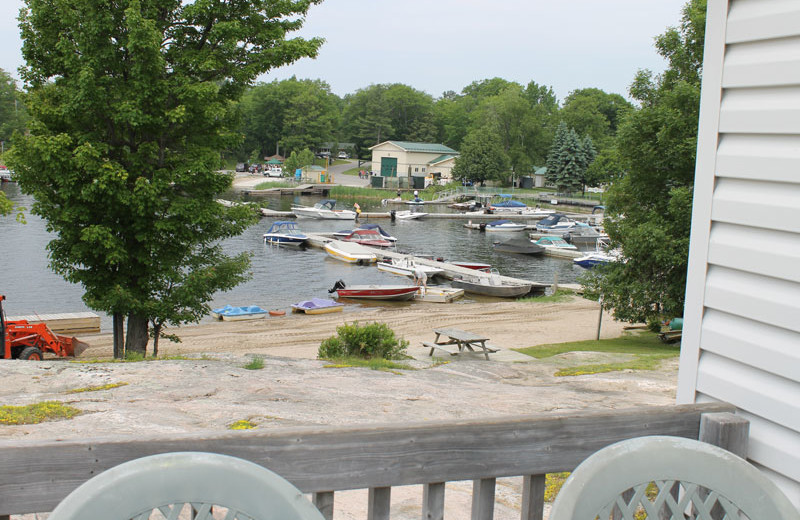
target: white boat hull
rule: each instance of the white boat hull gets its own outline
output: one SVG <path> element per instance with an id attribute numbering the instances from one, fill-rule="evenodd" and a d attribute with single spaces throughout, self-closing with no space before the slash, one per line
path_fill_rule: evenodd
<path id="1" fill-rule="evenodd" d="M 359 264 L 360 265 L 372 263 L 377 261 L 377 256 L 358 244 L 350 242 L 345 242 L 337 240 L 333 240 L 325 245 L 326 252 L 333 258 L 349 263 Z"/>

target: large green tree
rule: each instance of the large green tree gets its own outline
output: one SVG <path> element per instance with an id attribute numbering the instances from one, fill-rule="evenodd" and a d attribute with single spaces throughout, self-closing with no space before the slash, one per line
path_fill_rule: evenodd
<path id="1" fill-rule="evenodd" d="M 3 150 L 8 149 L 13 143 L 13 137 L 15 132 L 24 132 L 26 128 L 28 117 L 26 108 L 22 100 L 23 93 L 18 89 L 16 82 L 12 76 L 2 69 L 0 69 L 0 138 Z"/>
<path id="2" fill-rule="evenodd" d="M 668 60 L 669 67 L 662 75 L 655 77 L 647 71 L 639 72 L 630 91 L 642 108 L 628 115 L 621 124 L 617 140 L 617 156 L 626 173 L 611 187 L 607 204 L 606 229 L 614 245 L 621 249 L 625 261 L 613 264 L 587 281 L 595 294 L 602 293 L 605 308 L 613 309 L 617 318 L 631 322 L 654 321 L 664 315 L 681 317 L 684 305 L 700 93 L 706 8 L 706 0 L 692 0 L 684 7 L 680 28 L 669 28 L 656 42 L 657 51 Z"/>
<path id="3" fill-rule="evenodd" d="M 225 256 L 219 245 L 221 239 L 240 233 L 255 217 L 246 207 L 224 208 L 213 199 L 230 186 L 231 177 L 217 173 L 220 151 L 234 147 L 239 134 L 233 131 L 230 105 L 258 75 L 274 67 L 316 54 L 322 41 L 286 37 L 299 28 L 313 0 L 194 0 L 27 0 L 20 19 L 26 67 L 23 72 L 31 117 L 30 134 L 15 143 L 11 158 L 22 189 L 36 198 L 32 211 L 42 216 L 57 237 L 48 245 L 52 268 L 69 280 L 83 285 L 86 304 L 114 316 L 115 355 L 122 355 L 122 317 L 128 316 L 126 349 L 145 352 L 149 322 L 196 320 L 200 313 L 185 312 L 204 307 L 213 290 L 228 288 L 246 272 L 246 258 Z"/>
<path id="4" fill-rule="evenodd" d="M 587 136 L 581 139 L 575 131 L 569 127 L 562 121 L 559 125 L 548 156 L 546 177 L 548 181 L 554 184 L 559 192 L 582 192 L 585 184 L 587 169 L 594 159 L 595 153 L 591 138 Z"/>
<path id="5" fill-rule="evenodd" d="M 488 180 L 504 180 L 508 174 L 509 160 L 502 147 L 501 139 L 495 132 L 488 128 L 480 128 L 469 133 L 463 141 L 460 156 L 456 159 L 452 174 L 455 180 L 470 181 L 476 183 Z"/>

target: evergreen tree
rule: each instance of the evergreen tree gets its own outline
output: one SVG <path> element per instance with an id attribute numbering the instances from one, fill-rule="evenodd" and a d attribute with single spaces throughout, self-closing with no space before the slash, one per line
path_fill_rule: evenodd
<path id="1" fill-rule="evenodd" d="M 574 130 L 567 128 L 566 123 L 560 122 L 546 163 L 547 168 L 546 179 L 556 185 L 558 192 L 575 192 L 583 190 L 584 180 L 588 166 L 594 158 L 594 150 L 589 137 L 581 140 Z"/>

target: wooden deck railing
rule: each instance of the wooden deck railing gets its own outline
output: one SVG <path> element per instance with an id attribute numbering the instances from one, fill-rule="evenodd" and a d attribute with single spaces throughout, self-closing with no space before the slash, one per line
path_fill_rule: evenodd
<path id="1" fill-rule="evenodd" d="M 314 502 L 328 520 L 333 517 L 334 491 L 369 488 L 369 519 L 388 519 L 391 486 L 423 484 L 422 519 L 442 519 L 446 481 L 473 480 L 472 519 L 492 519 L 496 477 L 523 476 L 522 520 L 542 519 L 545 474 L 571 470 L 594 451 L 621 440 L 646 435 L 669 435 L 703 439 L 718 445 L 746 443 L 746 429 L 737 429 L 733 436 L 714 419 L 701 433 L 701 415 L 719 417 L 719 412 L 733 412 L 733 407 L 723 403 L 602 411 L 414 424 L 323 427 L 197 435 L 98 439 L 59 441 L 0 441 L 0 516 L 51 511 L 71 490 L 100 472 L 124 462 L 152 454 L 179 451 L 209 451 L 239 457 L 264 466 L 281 475 L 303 491 L 312 494 Z"/>

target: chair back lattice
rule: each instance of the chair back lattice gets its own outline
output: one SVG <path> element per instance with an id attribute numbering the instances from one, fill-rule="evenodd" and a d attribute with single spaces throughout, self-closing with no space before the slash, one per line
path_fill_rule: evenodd
<path id="1" fill-rule="evenodd" d="M 779 489 L 756 468 L 743 459 L 718 447 L 691 439 L 662 436 L 652 436 L 631 439 L 613 444 L 593 454 L 575 469 L 562 487 L 550 513 L 551 520 L 800 520 L 800 513 Z"/>
<path id="2" fill-rule="evenodd" d="M 63 500 L 49 516 L 49 520 L 324 520 L 322 515 L 300 491 L 285 479 L 263 467 L 239 458 L 204 452 L 178 452 L 150 456 L 126 462 L 101 473 L 78 487 Z"/>
<path id="3" fill-rule="evenodd" d="M 601 509 L 595 520 L 642 520 L 646 519 L 659 520 L 758 520 L 749 517 L 737 506 L 733 500 L 703 486 L 695 483 L 671 480 L 659 480 L 639 484 L 623 492 Z"/>

